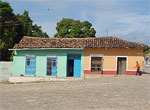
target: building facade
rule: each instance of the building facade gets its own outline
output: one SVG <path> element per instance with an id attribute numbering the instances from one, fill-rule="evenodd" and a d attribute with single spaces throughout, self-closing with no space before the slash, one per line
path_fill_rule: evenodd
<path id="1" fill-rule="evenodd" d="M 150 74 L 150 54 L 146 54 L 144 58 L 144 61 L 143 72 L 147 74 Z"/>
<path id="2" fill-rule="evenodd" d="M 17 50 L 15 51 L 14 62 L 14 75 L 19 75 L 21 74 L 25 76 L 46 76 L 63 77 L 70 77 L 68 76 L 77 77 L 83 77 L 84 53 L 83 50 L 59 50 L 51 49 L 53 50 L 47 49 L 49 50 Z"/>
<path id="3" fill-rule="evenodd" d="M 138 61 L 140 65 L 142 65 L 144 60 L 143 54 L 143 50 L 147 47 L 146 45 L 132 42 L 125 41 L 121 39 L 114 37 L 87 38 L 48 38 L 28 37 L 24 36 L 17 46 L 16 44 L 16 46 L 11 50 L 15 50 L 15 54 L 13 63 L 14 67 L 13 71 L 14 70 L 13 74 L 16 75 L 21 76 L 19 75 L 28 76 L 41 76 L 64 77 L 83 77 L 88 74 L 94 75 L 99 74 L 99 75 L 104 74 L 109 74 L 114 75 L 121 74 L 134 75 L 136 72 L 135 64 L 136 66 L 136 61 Z M 141 72 L 143 68 L 141 67 Z"/>
<path id="4" fill-rule="evenodd" d="M 136 67 L 136 61 L 138 61 L 141 66 L 141 71 L 143 71 L 143 67 L 142 67 L 144 59 L 143 55 L 141 54 L 143 51 L 143 49 L 85 49 L 84 52 L 84 73 L 87 74 L 97 74 L 112 75 L 123 74 L 130 75 L 134 75 L 136 74 L 136 70 L 135 65 Z M 94 61 L 94 57 L 96 60 L 97 62 Z"/>

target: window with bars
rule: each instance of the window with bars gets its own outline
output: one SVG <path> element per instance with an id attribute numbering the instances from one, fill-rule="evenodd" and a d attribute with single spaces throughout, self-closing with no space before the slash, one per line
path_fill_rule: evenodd
<path id="1" fill-rule="evenodd" d="M 47 59 L 47 75 L 51 75 L 52 73 L 52 69 L 51 66 L 52 68 L 52 63 L 51 59 Z"/>
<path id="2" fill-rule="evenodd" d="M 27 59 L 27 66 L 30 66 L 30 59 Z"/>
<path id="3" fill-rule="evenodd" d="M 56 58 L 47 58 L 47 75 L 51 75 L 56 74 Z"/>
<path id="4" fill-rule="evenodd" d="M 25 69 L 25 74 L 30 75 L 35 75 L 36 69 L 36 57 L 34 56 L 26 56 L 26 60 Z"/>
<path id="5" fill-rule="evenodd" d="M 91 72 L 102 72 L 102 57 L 91 57 Z"/>

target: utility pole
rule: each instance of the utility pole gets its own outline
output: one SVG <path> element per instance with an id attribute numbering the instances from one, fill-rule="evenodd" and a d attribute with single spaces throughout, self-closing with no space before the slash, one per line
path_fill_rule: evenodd
<path id="1" fill-rule="evenodd" d="M 107 35 L 108 37 L 108 27 L 106 31 Z"/>

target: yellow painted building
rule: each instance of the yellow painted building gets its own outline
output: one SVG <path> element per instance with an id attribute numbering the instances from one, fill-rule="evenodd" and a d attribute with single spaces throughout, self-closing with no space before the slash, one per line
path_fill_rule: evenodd
<path id="1" fill-rule="evenodd" d="M 107 49 L 103 49 L 99 48 L 101 49 L 84 49 L 84 73 L 87 74 L 128 74 L 128 75 L 132 74 L 136 74 L 136 62 L 137 60 L 140 65 L 140 69 L 142 72 L 143 68 L 142 66 L 144 61 L 143 53 L 143 49 L 138 49 L 134 48 L 128 49 L 124 48 L 114 49 L 116 48 Z M 92 58 L 94 57 L 100 57 L 101 61 L 100 59 L 101 65 L 100 70 L 93 71 L 93 72 L 91 71 L 93 67 L 92 66 Z M 99 67 L 94 67 L 97 68 Z M 120 68 L 120 72 L 119 70 Z"/>

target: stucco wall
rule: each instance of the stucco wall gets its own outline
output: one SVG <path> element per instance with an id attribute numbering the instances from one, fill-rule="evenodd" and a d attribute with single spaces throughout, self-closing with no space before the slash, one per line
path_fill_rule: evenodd
<path id="1" fill-rule="evenodd" d="M 150 74 L 150 57 L 148 57 L 146 61 L 146 57 L 145 59 L 143 68 L 143 72 L 149 74 Z"/>
<path id="2" fill-rule="evenodd" d="M 90 70 L 90 62 L 91 64 L 90 58 L 90 54 L 101 54 L 105 55 L 102 57 L 104 58 L 103 65 L 103 70 L 108 71 L 117 71 L 117 57 L 120 56 L 126 56 L 127 58 L 127 71 L 136 71 L 135 64 L 136 66 L 136 61 L 138 61 L 141 66 L 141 70 L 143 70 L 143 65 L 142 67 L 144 59 L 144 58 L 142 54 L 143 50 L 141 49 L 85 49 L 84 52 L 85 57 L 84 60 L 84 70 Z"/>
<path id="3" fill-rule="evenodd" d="M 18 75 L 22 74 L 25 75 L 25 55 L 35 55 L 36 57 L 36 76 L 47 76 L 46 73 L 47 60 L 47 56 L 56 56 L 57 58 L 57 76 L 60 77 L 66 77 L 67 73 L 67 54 L 81 54 L 81 77 L 83 77 L 84 73 L 83 75 L 83 70 L 84 56 L 83 58 L 84 54 L 84 51 L 82 50 L 19 50 L 15 52 L 14 61 L 14 69 L 13 73 L 14 75 Z"/>
<path id="4" fill-rule="evenodd" d="M 9 77 L 12 75 L 13 69 L 13 63 L 11 62 L 0 62 L 0 82 L 4 81 L 8 81 Z"/>

